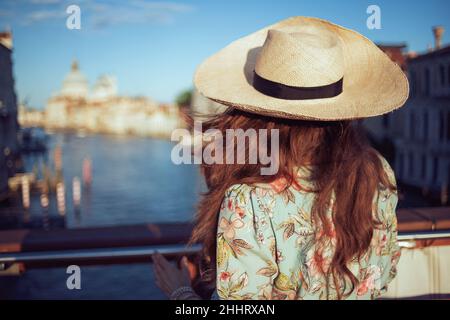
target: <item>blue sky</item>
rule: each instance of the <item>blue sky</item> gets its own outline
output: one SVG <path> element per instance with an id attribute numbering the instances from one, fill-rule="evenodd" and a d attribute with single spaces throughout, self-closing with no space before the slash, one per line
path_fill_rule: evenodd
<path id="1" fill-rule="evenodd" d="M 444 43 L 450 43 L 450 0 L 417 1 L 413 0 L 375 0 L 371 1 L 359 0 L 268 1 L 262 0 L 157 1 L 135 0 L 126 1 L 52 0 L 0 0 L 0 29 L 11 27 L 14 38 L 14 71 L 16 82 L 16 90 L 21 101 L 26 99 L 30 106 L 41 108 L 52 93 L 59 90 L 63 78 L 70 68 L 71 61 L 76 57 L 82 70 L 92 85 L 99 74 L 113 74 L 117 77 L 120 95 L 145 95 L 162 102 L 170 102 L 181 91 L 192 86 L 192 77 L 196 67 L 202 60 L 230 42 L 265 26 L 294 15 L 314 16 L 327 19 L 357 31 L 377 42 L 406 42 L 411 50 L 422 52 L 433 42 L 431 27 L 439 24 L 445 27 Z M 71 4 L 78 4 L 81 9 L 81 30 L 67 30 L 65 8 Z M 381 8 L 382 30 L 368 30 L 366 26 L 367 6 L 375 4 Z"/>

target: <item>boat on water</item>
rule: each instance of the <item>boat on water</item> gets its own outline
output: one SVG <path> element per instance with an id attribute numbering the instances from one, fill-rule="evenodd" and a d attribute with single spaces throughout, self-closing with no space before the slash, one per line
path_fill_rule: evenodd
<path id="1" fill-rule="evenodd" d="M 43 152 L 47 152 L 47 147 L 48 135 L 40 128 L 31 127 L 29 128 L 21 128 L 18 135 L 19 142 L 22 153 Z"/>

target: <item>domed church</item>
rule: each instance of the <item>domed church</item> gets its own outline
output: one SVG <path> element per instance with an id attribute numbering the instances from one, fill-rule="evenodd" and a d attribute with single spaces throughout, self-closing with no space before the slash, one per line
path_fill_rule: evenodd
<path id="1" fill-rule="evenodd" d="M 68 73 L 63 81 L 62 87 L 60 93 L 61 96 L 71 97 L 78 98 L 86 98 L 88 93 L 88 82 L 85 76 L 80 72 L 77 61 L 74 60 L 71 67 L 71 71 Z"/>
<path id="2" fill-rule="evenodd" d="M 119 96 L 117 92 L 117 82 L 115 77 L 108 75 L 103 75 L 98 78 L 94 86 L 90 87 L 87 79 L 80 70 L 78 63 L 74 61 L 69 72 L 63 80 L 60 91 L 53 95 L 48 101 L 43 118 L 43 125 L 50 129 L 59 129 L 82 130 L 90 132 L 95 132 L 121 134 L 133 134 L 149 136 L 169 136 L 174 129 L 183 126 L 178 108 L 174 105 L 161 105 L 146 97 Z"/>

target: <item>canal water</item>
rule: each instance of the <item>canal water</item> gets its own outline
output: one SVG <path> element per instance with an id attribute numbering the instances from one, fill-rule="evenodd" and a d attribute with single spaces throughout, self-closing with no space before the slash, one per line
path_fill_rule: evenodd
<path id="1" fill-rule="evenodd" d="M 47 155 L 40 154 L 26 155 L 24 160 L 27 171 L 37 168 L 40 176 L 43 163 L 52 168 L 54 165 L 53 152 L 56 146 L 62 147 L 62 161 L 66 198 L 66 209 L 64 215 L 60 215 L 56 209 L 56 197 L 51 195 L 48 213 L 42 210 L 39 203 L 39 195 L 32 195 L 30 210 L 25 214 L 21 212 L 19 198 L 11 208 L 2 208 L 0 212 L 0 229 L 10 229 L 27 227 L 36 228 L 70 228 L 124 225 L 158 222 L 181 222 L 191 220 L 199 194 L 203 187 L 201 178 L 197 167 L 193 165 L 174 165 L 170 158 L 173 142 L 165 140 L 135 137 L 126 137 L 106 135 L 87 135 L 72 133 L 56 133 L 49 134 L 47 143 L 49 148 Z M 164 297 L 154 285 L 151 264 L 134 264 L 122 266 L 96 266 L 82 267 L 82 290 L 68 290 L 66 286 L 67 275 L 65 268 L 41 269 L 29 270 L 19 277 L 0 277 L 0 299 L 69 299 L 73 298 L 90 299 L 94 298 L 129 299 L 152 299 Z M 73 205 L 72 196 L 72 181 L 75 176 L 82 180 L 83 160 L 86 156 L 92 160 L 92 183 L 90 187 L 82 187 L 80 209 L 76 210 Z"/>
<path id="2" fill-rule="evenodd" d="M 198 168 L 193 165 L 174 165 L 170 157 L 174 142 L 157 139 L 100 135 L 83 135 L 71 133 L 57 133 L 48 135 L 48 143 L 49 150 L 47 154 L 29 154 L 24 156 L 25 166 L 28 172 L 36 170 L 41 177 L 43 164 L 54 169 L 54 151 L 57 146 L 62 147 L 62 162 L 66 199 L 64 226 L 70 228 L 135 224 L 153 222 L 175 222 L 191 220 L 197 199 L 202 186 Z M 40 226 L 45 218 L 39 202 L 39 195 L 32 195 L 31 207 L 26 217 L 19 215 L 9 221 L 0 220 L 0 228 L 7 229 L 22 227 L 29 222 L 33 228 Z M 87 157 L 92 162 L 92 182 L 89 188 L 82 185 L 81 200 L 79 211 L 74 207 L 72 198 L 73 190 L 72 180 L 77 177 L 82 181 L 83 161 Z M 49 214 L 51 219 L 56 220 L 61 217 L 56 210 L 56 201 L 54 193 L 50 197 Z M 20 198 L 15 205 L 20 208 Z"/>

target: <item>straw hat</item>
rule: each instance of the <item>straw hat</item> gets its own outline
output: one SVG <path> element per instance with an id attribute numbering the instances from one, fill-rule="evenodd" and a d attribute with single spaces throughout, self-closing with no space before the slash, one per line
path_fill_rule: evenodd
<path id="1" fill-rule="evenodd" d="M 229 45 L 203 62 L 196 71 L 194 82 L 197 88 L 204 96 L 222 104 L 254 113 L 292 119 L 322 120 L 326 121 L 363 118 L 381 115 L 401 107 L 408 97 L 409 91 L 408 81 L 402 70 L 372 42 L 357 32 L 342 27 L 321 19 L 308 17 L 292 17 L 265 28 L 233 42 Z"/>

